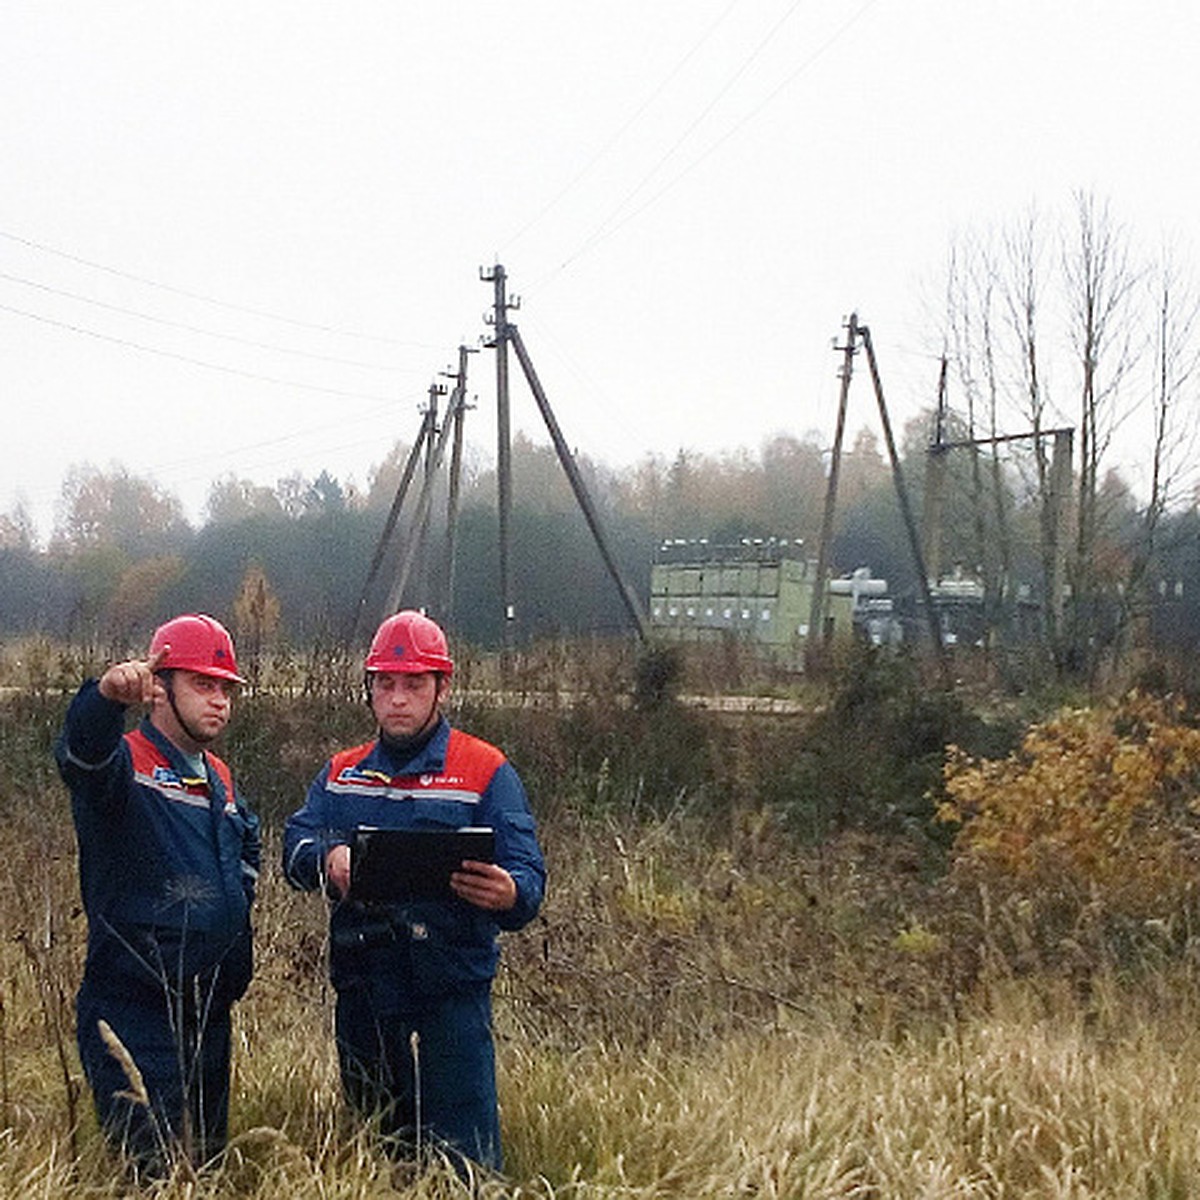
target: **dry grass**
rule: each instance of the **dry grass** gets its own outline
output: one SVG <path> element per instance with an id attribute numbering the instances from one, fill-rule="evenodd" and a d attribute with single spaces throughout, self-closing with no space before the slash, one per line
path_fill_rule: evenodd
<path id="1" fill-rule="evenodd" d="M 1107 1050 L 1079 1030 L 1058 1023 L 991 1018 L 925 1041 L 906 1038 L 897 1043 L 832 1027 L 733 1039 L 688 1058 L 659 1046 L 632 1056 L 619 1047 L 595 1047 L 563 1061 L 524 1049 L 511 1055 L 510 1068 L 524 1086 L 511 1088 L 506 1117 L 521 1148 L 555 1180 L 579 1180 L 578 1194 L 650 1196 L 908 1197 L 1015 1196 L 1129 1197 L 1194 1195 L 1198 1187 L 1196 1065 L 1165 1051 L 1151 1033 Z"/>
<path id="2" fill-rule="evenodd" d="M 325 921 L 320 901 L 290 892 L 279 878 L 272 832 L 257 913 L 259 970 L 237 1011 L 230 1150 L 222 1164 L 195 1176 L 184 1170 L 147 1194 L 181 1199 L 328 1200 L 391 1196 L 627 1200 L 682 1198 L 1159 1198 L 1200 1196 L 1200 979 L 1189 947 L 1129 982 L 1103 971 L 1084 981 L 1043 972 L 1022 976 L 994 957 L 968 987 L 938 931 L 944 899 L 901 843 L 853 836 L 809 850 L 794 845 L 768 815 L 747 806 L 701 817 L 684 807 L 648 822 L 622 821 L 620 797 L 589 819 L 563 801 L 551 807 L 543 828 L 552 881 L 544 917 L 508 942 L 495 1000 L 507 1177 L 464 1182 L 446 1169 L 404 1181 L 340 1104 L 331 1033 L 332 997 L 324 977 Z M 84 946 L 67 806 L 44 755 L 7 738 L 0 785 L 0 850 L 8 867 L 0 885 L 0 1197 L 106 1200 L 131 1193 L 97 1133 L 74 1055 L 70 1006 Z"/>
<path id="3" fill-rule="evenodd" d="M 1200 1042 L 1196 1034 L 1197 990 L 1190 971 L 1179 963 L 1136 992 L 1102 980 L 1084 1001 L 1066 986 L 1009 979 L 956 1004 L 937 956 L 896 935 L 906 923 L 885 900 L 905 893 L 870 873 L 870 846 L 850 843 L 809 859 L 763 838 L 743 860 L 689 828 L 617 829 L 610 824 L 546 831 L 555 884 L 544 922 L 509 942 L 509 961 L 496 990 L 507 1178 L 475 1181 L 478 1196 L 562 1198 L 741 1197 L 1182 1197 L 1200 1193 Z M 330 1032 L 332 999 L 323 979 L 324 927 L 320 904 L 267 876 L 259 910 L 260 968 L 238 1011 L 230 1148 L 225 1163 L 194 1178 L 184 1171 L 151 1193 L 171 1197 L 451 1197 L 470 1192 L 449 1170 L 404 1182 L 340 1106 Z M 0 1195 L 57 1198 L 127 1194 L 87 1111 L 72 1132 L 35 973 L 10 940 L 4 947 L 6 1110 L 0 1146 Z M 46 962 L 69 993 L 78 964 L 80 922 L 67 918 Z M 26 913 L 7 907 L 6 926 L 20 931 Z"/>

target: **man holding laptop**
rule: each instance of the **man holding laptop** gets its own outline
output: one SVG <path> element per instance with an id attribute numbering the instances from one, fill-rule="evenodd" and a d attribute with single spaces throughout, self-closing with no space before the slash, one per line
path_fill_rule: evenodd
<path id="1" fill-rule="evenodd" d="M 283 853 L 285 877 L 298 889 L 324 890 L 331 903 L 330 975 L 337 995 L 335 1029 L 343 1086 L 349 1101 L 408 1153 L 426 1138 L 450 1153 L 499 1169 L 501 1158 L 491 1021 L 491 985 L 499 955 L 497 934 L 524 927 L 539 911 L 546 873 L 523 784 L 500 750 L 449 725 L 441 710 L 454 668 L 442 629 L 421 613 L 405 609 L 380 624 L 364 664 L 368 700 L 379 730 L 375 739 L 334 755 L 311 783 L 305 804 L 287 820 Z"/>

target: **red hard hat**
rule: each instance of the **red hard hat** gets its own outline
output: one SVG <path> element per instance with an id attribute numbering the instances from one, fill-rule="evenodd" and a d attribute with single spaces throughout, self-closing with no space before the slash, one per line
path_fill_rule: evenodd
<path id="1" fill-rule="evenodd" d="M 224 626 L 214 618 L 201 614 L 187 614 L 172 619 L 159 626 L 152 638 L 149 651 L 152 655 L 165 646 L 170 648 L 158 666 L 158 670 L 178 669 L 241 683 L 247 682 L 238 674 L 232 638 Z"/>
<path id="2" fill-rule="evenodd" d="M 436 622 L 416 610 L 403 610 L 384 620 L 376 632 L 364 664 L 365 672 L 393 672 L 408 673 L 437 672 L 450 676 L 453 671 L 453 662 L 449 655 L 445 634 Z"/>

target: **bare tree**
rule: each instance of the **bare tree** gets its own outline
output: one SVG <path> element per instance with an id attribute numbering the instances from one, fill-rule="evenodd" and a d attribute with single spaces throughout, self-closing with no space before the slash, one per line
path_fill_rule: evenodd
<path id="1" fill-rule="evenodd" d="M 28 508 L 23 502 L 18 502 L 5 513 L 0 513 L 0 550 L 31 550 L 36 541 L 36 532 L 33 520 Z"/>
<path id="2" fill-rule="evenodd" d="M 1154 270 L 1135 257 L 1130 237 L 1096 198 L 1079 192 L 1070 219 L 1057 236 L 1033 210 L 996 239 L 963 241 L 951 256 L 946 293 L 945 343 L 971 439 L 993 442 L 990 523 L 974 518 L 988 539 L 980 560 L 989 589 L 1009 575 L 1015 543 L 1014 518 L 1023 503 L 994 446 L 1009 438 L 1024 439 L 1026 496 L 1037 516 L 1042 598 L 1042 631 L 1057 670 L 1092 677 L 1106 660 L 1117 660 L 1128 646 L 1128 630 L 1138 616 L 1159 522 L 1179 492 L 1194 432 L 1193 412 L 1185 402 L 1196 377 L 1197 300 L 1168 253 Z M 1137 494 L 1116 471 L 1118 445 L 1129 446 L 1143 428 L 1137 447 L 1148 447 Z M 1065 501 L 1073 438 L 1076 470 L 1069 509 Z M 980 506 L 986 490 L 976 478 L 971 503 Z"/>
<path id="3" fill-rule="evenodd" d="M 985 637 L 989 648 L 1007 624 L 1007 613 L 1012 597 L 1012 533 L 1010 528 L 1011 490 L 1004 476 L 1000 446 L 999 391 L 996 354 L 998 292 L 1000 288 L 999 269 L 991 245 L 971 237 L 953 250 L 948 280 L 947 309 L 947 347 L 944 363 L 953 363 L 966 405 L 966 437 L 976 443 L 970 450 L 970 491 L 977 559 L 985 591 Z"/>
<path id="4" fill-rule="evenodd" d="M 952 252 L 946 297 L 944 342 L 962 404 L 971 460 L 968 498 L 977 548 L 977 564 L 985 591 L 985 616 L 989 644 L 1015 628 L 1017 548 L 1027 518 L 1022 509 L 1035 513 L 1040 527 L 1039 549 L 1046 548 L 1041 567 L 1043 594 L 1053 595 L 1053 532 L 1049 459 L 1044 442 L 1049 425 L 1040 362 L 1044 266 L 1038 219 L 1032 213 L 1006 233 L 987 237 L 966 235 Z M 1052 647 L 1057 642 L 1054 605 L 1046 604 L 1045 636 Z M 1031 464 L 1021 488 L 1012 466 L 1026 461 Z M 1014 456 L 1015 439 L 1022 439 L 1027 457 Z"/>
<path id="5" fill-rule="evenodd" d="M 1055 416 L 1043 360 L 1048 288 L 1043 221 L 1033 208 L 1004 235 L 1002 291 L 1006 326 L 1012 344 L 1013 388 L 1022 424 L 1010 432 L 1027 432 L 1033 474 L 1027 485 L 1036 511 L 1041 582 L 1041 626 L 1046 646 L 1057 669 L 1062 669 L 1065 659 L 1061 614 L 1063 598 L 1062 561 L 1065 517 L 1066 481 L 1060 478 L 1062 470 Z"/>
<path id="6" fill-rule="evenodd" d="M 1142 341 L 1133 308 L 1139 272 L 1130 265 L 1127 234 L 1111 219 L 1106 205 L 1099 205 L 1091 195 L 1079 192 L 1075 199 L 1076 207 L 1074 237 L 1064 243 L 1063 274 L 1068 307 L 1068 334 L 1078 369 L 1078 462 L 1075 545 L 1069 572 L 1071 591 L 1067 637 L 1068 666 L 1091 676 L 1097 671 L 1101 650 L 1115 639 L 1117 629 L 1105 619 L 1102 585 L 1119 581 L 1102 579 L 1097 570 L 1097 553 L 1103 529 L 1099 507 L 1101 467 L 1118 426 L 1130 418 L 1133 408 L 1121 389 L 1141 357 Z"/>
<path id="7" fill-rule="evenodd" d="M 1147 308 L 1153 325 L 1149 334 L 1151 369 L 1148 389 L 1149 459 L 1147 466 L 1147 500 L 1138 517 L 1136 534 L 1132 539 L 1125 585 L 1121 590 L 1122 618 L 1118 628 L 1118 638 L 1143 615 L 1147 604 L 1147 571 L 1157 551 L 1162 520 L 1176 503 L 1187 494 L 1191 482 L 1197 431 L 1196 406 L 1187 402 L 1193 398 L 1200 357 L 1196 336 L 1200 304 L 1194 289 L 1182 275 L 1171 248 L 1165 247 L 1153 269 L 1148 273 Z"/>

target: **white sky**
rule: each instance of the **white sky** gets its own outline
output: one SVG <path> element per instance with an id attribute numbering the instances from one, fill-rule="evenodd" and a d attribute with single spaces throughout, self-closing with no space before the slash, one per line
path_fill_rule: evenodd
<path id="1" fill-rule="evenodd" d="M 871 326 L 895 422 L 931 403 L 938 373 L 926 311 L 954 234 L 1016 219 L 1033 204 L 1066 211 L 1076 188 L 1093 191 L 1146 242 L 1189 236 L 1200 205 L 1194 123 L 1200 108 L 1200 6 L 1184 0 L 642 0 L 447 0 L 443 3 L 126 0 L 11 0 L 0 8 L 0 420 L 0 511 L 24 501 L 46 534 L 69 465 L 120 463 L 176 492 L 196 520 L 212 480 L 227 471 L 268 484 L 294 471 L 362 481 L 397 438 L 413 439 L 428 385 L 482 334 L 492 292 L 478 271 L 501 261 L 522 307 L 514 316 L 569 442 L 615 467 L 654 452 L 756 448 L 774 432 L 832 434 L 839 357 L 830 346 L 850 310 Z M 494 436 L 494 356 L 472 356 L 470 438 L 490 455 Z M 540 419 L 513 359 L 514 425 L 544 439 Z M 876 422 L 865 373 L 855 386 L 850 427 Z"/>

